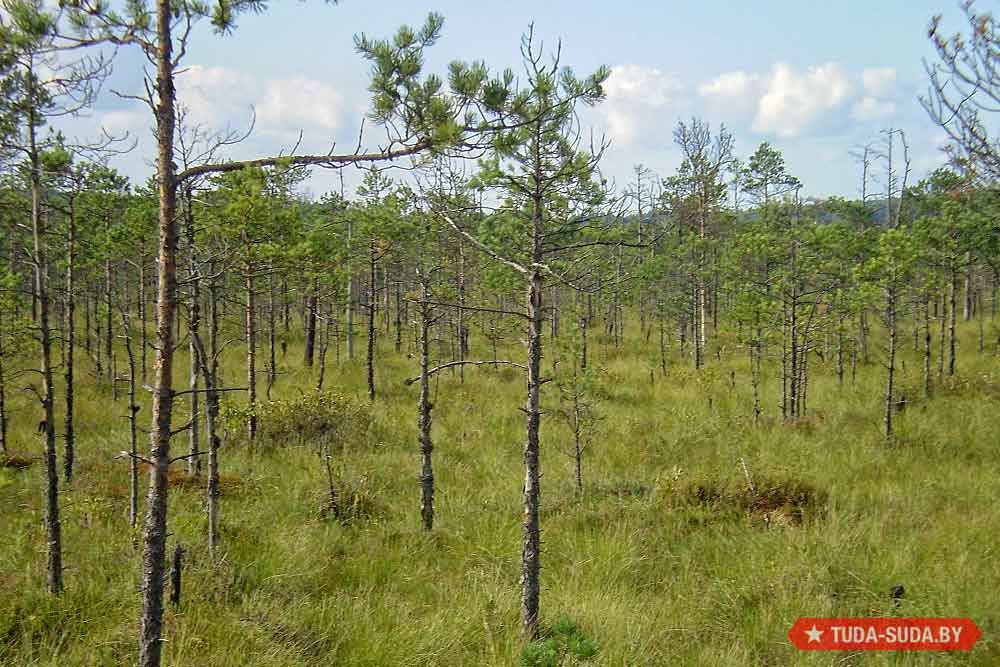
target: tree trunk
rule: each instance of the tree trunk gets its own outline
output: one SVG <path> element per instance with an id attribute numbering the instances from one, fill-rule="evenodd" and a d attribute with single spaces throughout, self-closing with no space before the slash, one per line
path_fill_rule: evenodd
<path id="1" fill-rule="evenodd" d="M 541 382 L 540 371 L 542 352 L 542 303 L 543 277 L 537 269 L 533 269 L 529 277 L 527 295 L 527 313 L 529 321 L 527 343 L 527 399 L 526 404 L 527 430 L 524 454 L 525 476 L 523 495 L 524 514 L 523 519 L 522 583 L 522 634 L 527 639 L 534 639 L 538 633 L 540 580 L 540 529 L 539 520 L 540 488 L 539 434 L 540 424 L 540 394 Z M 541 262 L 540 249 L 537 254 Z"/>
<path id="2" fill-rule="evenodd" d="M 887 301 L 886 315 L 889 334 L 887 376 L 884 423 L 884 434 L 886 439 L 891 439 L 893 434 L 894 385 L 896 346 L 897 337 L 896 314 L 896 296 L 894 288 L 888 288 L 886 293 Z"/>
<path id="3" fill-rule="evenodd" d="M 314 362 L 314 354 L 317 325 L 317 305 L 316 282 L 313 281 L 311 291 L 307 298 L 304 352 L 304 364 L 308 367 L 312 367 Z"/>
<path id="4" fill-rule="evenodd" d="M 949 347 L 948 366 L 948 376 L 954 376 L 956 368 L 956 342 L 955 338 L 956 330 L 956 315 L 958 284 L 958 271 L 953 268 L 949 301 L 949 320 L 948 343 Z"/>
<path id="5" fill-rule="evenodd" d="M 370 242 L 369 253 L 370 287 L 369 291 L 368 318 L 368 333 L 366 363 L 368 396 L 370 401 L 374 401 L 375 397 L 374 364 L 376 337 L 376 322 L 378 294 L 376 288 L 377 248 L 374 239 Z"/>
<path id="6" fill-rule="evenodd" d="M 201 471 L 199 416 L 200 410 L 199 377 L 199 361 L 196 340 L 200 333 L 200 277 L 195 250 L 195 221 L 192 207 L 193 203 L 191 188 L 186 186 L 184 200 L 185 228 L 187 245 L 190 288 L 188 330 L 189 328 L 189 388 L 192 390 L 189 399 L 190 418 L 189 437 L 189 450 L 187 462 L 187 470 L 190 475 L 200 475 Z"/>
<path id="7" fill-rule="evenodd" d="M 75 413 L 74 380 L 75 340 L 75 288 L 76 222 L 75 204 L 71 200 L 68 218 L 66 261 L 64 324 L 64 395 L 65 403 L 64 428 L 64 477 L 67 484 L 72 481 L 75 455 L 75 431 L 73 418 Z"/>
<path id="8" fill-rule="evenodd" d="M 930 398 L 931 394 L 931 353 L 932 345 L 930 327 L 930 309 L 929 305 L 930 297 L 926 294 L 923 300 L 923 336 L 924 340 L 923 353 L 923 368 L 924 394 L 925 398 Z"/>
<path id="9" fill-rule="evenodd" d="M 138 517 L 138 474 L 137 419 L 139 407 L 136 401 L 137 386 L 136 377 L 136 367 L 127 310 L 123 308 L 122 315 L 122 327 L 126 356 L 128 363 L 128 413 L 130 441 L 129 455 L 130 461 L 129 521 L 130 528 L 135 529 Z"/>
<path id="10" fill-rule="evenodd" d="M 429 359 L 431 312 L 431 307 L 427 302 L 429 297 L 426 277 L 421 276 L 420 327 L 420 392 L 418 409 L 421 462 L 421 516 L 424 530 L 429 531 L 433 529 L 434 511 L 434 479 L 432 455 L 433 449 L 431 434 L 433 405 L 430 400 L 429 389 Z"/>
<path id="11" fill-rule="evenodd" d="M 254 289 L 253 267 L 250 260 L 250 249 L 246 248 L 248 258 L 244 268 L 245 272 L 245 282 L 246 300 L 244 329 L 247 351 L 247 378 L 248 404 L 250 412 L 247 418 L 248 439 L 252 442 L 256 439 L 257 423 L 256 408 L 257 404 L 256 385 L 256 303 Z"/>
<path id="12" fill-rule="evenodd" d="M 175 121 L 175 90 L 173 77 L 171 24 L 173 13 L 170 0 L 157 0 L 156 7 L 157 52 L 154 57 L 157 66 L 156 135 L 158 148 L 157 165 L 159 196 L 159 252 L 157 314 L 157 345 L 154 367 L 155 381 L 152 402 L 151 452 L 150 481 L 144 543 L 143 570 L 141 589 L 143 599 L 139 643 L 139 667 L 160 667 L 161 649 L 168 487 L 168 474 L 173 394 L 172 383 L 177 282 L 176 277 L 176 247 L 177 243 L 176 210 L 177 181 L 173 156 Z"/>
<path id="13" fill-rule="evenodd" d="M 45 522 L 47 553 L 47 587 L 50 594 L 59 594 L 63 589 L 61 526 L 58 491 L 58 474 L 55 427 L 53 373 L 51 357 L 52 337 L 50 326 L 50 303 L 45 225 L 42 216 L 42 192 L 40 158 L 36 143 L 34 109 L 30 109 L 28 121 L 30 146 L 32 217 L 33 255 L 35 279 L 35 295 L 38 306 L 38 333 L 40 345 L 40 366 L 42 385 L 40 396 L 43 412 L 43 421 L 40 426 L 43 436 L 46 482 Z"/>

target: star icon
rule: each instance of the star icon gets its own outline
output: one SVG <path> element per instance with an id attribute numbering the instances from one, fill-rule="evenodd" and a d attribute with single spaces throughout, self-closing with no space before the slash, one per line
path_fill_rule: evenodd
<path id="1" fill-rule="evenodd" d="M 810 630 L 806 630 L 805 633 L 809 636 L 808 642 L 821 642 L 821 636 L 824 631 L 822 630 L 818 630 L 815 623 Z"/>

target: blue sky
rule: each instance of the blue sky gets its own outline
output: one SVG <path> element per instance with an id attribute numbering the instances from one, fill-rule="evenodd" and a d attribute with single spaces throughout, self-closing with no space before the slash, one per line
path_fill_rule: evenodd
<path id="1" fill-rule="evenodd" d="M 429 54 L 428 68 L 443 73 L 448 61 L 481 59 L 494 69 L 518 65 L 519 38 L 530 22 L 549 45 L 561 38 L 564 62 L 583 74 L 604 63 L 613 68 L 606 102 L 584 119 L 614 142 L 602 166 L 607 175 L 622 183 L 638 162 L 667 177 L 680 161 L 671 134 L 678 119 L 698 116 L 716 125 L 723 122 L 735 135 L 737 153 L 746 157 L 761 141 L 769 141 L 784 153 L 790 171 L 801 178 L 809 195 L 857 195 L 861 172 L 849 153 L 860 144 L 878 140 L 880 130 L 891 126 L 906 131 L 912 154 L 914 179 L 940 164 L 943 134 L 928 121 L 916 98 L 926 88 L 922 59 L 933 56 L 925 31 L 931 15 L 942 12 L 949 32 L 962 28 L 957 3 L 946 0 L 827 1 L 681 2 L 510 2 L 494 4 L 452 1 L 346 0 L 335 6 L 312 0 L 305 2 L 277 2 L 263 15 L 242 17 L 233 36 L 217 37 L 204 25 L 196 32 L 178 88 L 193 117 L 209 126 L 242 126 L 254 107 L 257 117 L 254 135 L 228 155 L 245 158 L 289 148 L 303 131 L 302 152 L 326 152 L 334 141 L 341 150 L 352 150 L 367 106 L 367 65 L 353 51 L 352 35 L 359 32 L 386 37 L 401 23 L 419 24 L 430 10 L 446 16 L 444 36 Z M 118 167 L 136 179 L 150 174 L 149 112 L 106 93 L 89 120 L 73 127 L 80 133 L 99 125 L 140 137 L 139 151 L 115 161 Z M 142 57 L 135 51 L 120 53 L 111 87 L 130 93 L 141 89 Z M 316 174 L 308 187 L 317 194 L 336 186 L 332 174 Z"/>

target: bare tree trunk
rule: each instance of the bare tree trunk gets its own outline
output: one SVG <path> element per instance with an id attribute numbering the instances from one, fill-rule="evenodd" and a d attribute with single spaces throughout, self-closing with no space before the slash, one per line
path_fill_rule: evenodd
<path id="1" fill-rule="evenodd" d="M 268 360 L 266 394 L 267 400 L 271 400 L 271 392 L 275 384 L 277 375 L 276 358 L 277 327 L 276 316 L 276 300 L 274 278 L 274 269 L 273 264 L 269 264 L 268 287 L 269 296 L 267 313 L 268 317 Z"/>
<path id="2" fill-rule="evenodd" d="M 8 442 L 8 419 L 6 407 L 5 373 L 4 362 L 3 337 L 4 336 L 0 335 L 0 452 L 5 456 L 9 455 Z M 3 313 L 0 313 L 0 329 L 3 325 L 2 317 Z"/>
<path id="3" fill-rule="evenodd" d="M 104 330 L 105 344 L 105 350 L 107 365 L 106 369 L 111 387 L 113 400 L 117 400 L 117 386 L 115 374 L 115 359 L 113 342 L 114 336 L 112 295 L 113 291 L 113 273 L 111 259 L 106 259 L 104 267 L 105 284 L 104 288 L 105 322 Z M 110 217 L 107 222 L 107 229 L 110 236 Z"/>
<path id="4" fill-rule="evenodd" d="M 838 380 L 838 385 L 843 385 L 844 375 L 844 338 L 843 323 L 844 317 L 841 316 L 838 323 L 837 336 L 836 369 Z"/>
<path id="5" fill-rule="evenodd" d="M 947 319 L 947 304 L 943 293 L 939 299 L 941 305 L 938 317 L 938 383 L 944 378 L 944 359 L 945 355 L 944 350 L 945 341 L 947 337 L 945 334 L 945 323 Z"/>
<path id="6" fill-rule="evenodd" d="M 572 428 L 574 436 L 574 455 L 575 473 L 576 491 L 579 497 L 583 492 L 582 465 L 582 458 L 583 448 L 581 438 L 581 431 L 582 429 L 581 418 L 580 395 L 577 387 L 574 387 L 573 400 L 573 415 Z"/>
<path id="7" fill-rule="evenodd" d="M 51 357 L 52 337 L 49 320 L 50 316 L 50 303 L 45 225 L 42 216 L 42 192 L 40 158 L 35 136 L 36 121 L 32 107 L 28 119 L 31 172 L 32 226 L 35 285 L 34 293 L 38 304 L 38 333 L 40 345 L 40 368 L 42 379 L 42 387 L 40 396 L 43 412 L 43 421 L 40 426 L 43 436 L 46 482 L 45 522 L 47 553 L 47 587 L 50 594 L 60 594 L 63 588 L 62 545 L 58 490 L 58 474 L 55 427 L 53 373 Z"/>
<path id="8" fill-rule="evenodd" d="M 136 401 L 137 386 L 135 356 L 133 351 L 131 334 L 127 308 L 122 307 L 122 332 L 128 365 L 128 413 L 130 440 L 129 458 L 130 466 L 129 519 L 129 526 L 134 529 L 138 518 L 138 473 L 137 418 L 139 407 Z"/>
<path id="9" fill-rule="evenodd" d="M 319 362 L 319 372 L 316 386 L 317 390 L 321 390 L 325 381 L 326 359 L 328 349 L 331 335 L 331 329 L 333 317 L 332 307 L 325 320 L 320 335 Z"/>
<path id="10" fill-rule="evenodd" d="M 539 446 L 540 412 L 540 392 L 541 384 L 540 369 L 542 353 L 542 303 L 543 277 L 537 269 L 533 269 L 529 277 L 527 295 L 527 312 L 529 320 L 527 343 L 527 398 L 525 411 L 527 416 L 527 434 L 524 454 L 525 476 L 523 492 L 524 517 L 523 522 L 522 582 L 522 633 L 524 637 L 532 639 L 537 636 L 539 619 L 540 532 L 539 517 L 540 493 L 539 487 L 540 475 Z M 541 263 L 540 241 L 538 243 L 537 261 Z"/>
<path id="11" fill-rule="evenodd" d="M 315 342 L 317 327 L 317 287 L 316 280 L 312 280 L 310 292 L 307 298 L 304 352 L 304 363 L 308 368 L 313 365 Z"/>
<path id="12" fill-rule="evenodd" d="M 218 506 L 220 494 L 218 451 L 221 445 L 221 440 L 217 433 L 217 424 L 219 412 L 218 375 L 217 370 L 219 314 L 217 277 L 216 279 L 214 261 L 211 266 L 212 278 L 209 284 L 209 293 L 208 328 L 209 344 L 207 353 L 199 338 L 199 357 L 202 362 L 202 371 L 206 389 L 206 434 L 208 438 L 208 470 L 206 492 L 206 509 L 208 525 L 208 543 L 210 558 L 214 561 L 218 547 Z"/>
<path id="13" fill-rule="evenodd" d="M 369 255 L 370 283 L 368 311 L 368 332 L 366 364 L 368 396 L 370 401 L 375 400 L 374 362 L 376 338 L 376 321 L 378 296 L 376 285 L 377 248 L 374 239 L 370 242 Z"/>
<path id="14" fill-rule="evenodd" d="M 755 426 L 759 424 L 759 419 L 762 411 L 761 406 L 759 387 L 760 383 L 760 365 L 759 361 L 760 353 L 760 341 L 755 337 L 749 347 L 750 357 L 750 363 L 754 424 Z M 759 320 L 759 314 L 755 314 L 755 318 Z"/>
<path id="15" fill-rule="evenodd" d="M 929 303 L 930 299 L 929 295 L 925 295 L 923 301 L 923 336 L 924 340 L 923 353 L 923 368 L 924 394 L 925 398 L 930 398 L 932 389 L 931 380 L 931 351 L 932 345 L 930 327 L 930 310 Z"/>
<path id="16" fill-rule="evenodd" d="M 199 416 L 200 412 L 199 375 L 199 361 L 196 340 L 200 333 L 200 279 L 195 247 L 195 225 L 191 187 L 186 187 L 184 191 L 184 206 L 186 241 L 188 253 L 188 267 L 190 286 L 189 313 L 188 327 L 189 333 L 189 388 L 192 390 L 189 397 L 190 425 L 188 432 L 189 440 L 189 449 L 187 463 L 187 470 L 189 475 L 200 475 L 201 471 Z"/>
<path id="17" fill-rule="evenodd" d="M 402 291 L 401 280 L 398 279 L 394 281 L 394 302 L 395 306 L 394 311 L 395 347 L 395 351 L 398 355 L 402 350 L 402 333 L 403 329 L 402 314 Z"/>
<path id="18" fill-rule="evenodd" d="M 356 289 L 354 277 L 351 265 L 352 250 L 351 246 L 352 234 L 352 221 L 348 216 L 347 225 L 347 260 L 346 264 L 347 278 L 347 296 L 346 319 L 346 348 L 348 360 L 353 360 L 354 356 L 354 302 Z"/>
<path id="19" fill-rule="evenodd" d="M 433 444 L 431 436 L 433 405 L 430 400 L 429 387 L 429 342 L 431 319 L 431 307 L 428 303 L 429 293 L 427 282 L 429 277 L 421 275 L 420 326 L 420 392 L 418 409 L 421 462 L 421 517 L 424 530 L 429 531 L 433 529 L 434 511 L 434 479 L 432 455 L 433 451 Z"/>
<path id="20" fill-rule="evenodd" d="M 948 369 L 948 376 L 954 376 L 956 368 L 956 342 L 955 338 L 956 330 L 956 315 L 958 284 L 958 271 L 953 268 L 949 301 L 949 308 L 948 341 L 949 348 Z"/>
<path id="21" fill-rule="evenodd" d="M 175 92 L 172 61 L 173 42 L 171 32 L 173 13 L 170 0 L 157 0 L 156 7 L 157 52 L 155 56 L 157 98 L 156 109 L 157 167 L 159 194 L 159 252 L 157 318 L 157 342 L 152 410 L 150 483 L 145 531 L 142 585 L 142 615 L 140 620 L 139 667 L 160 667 L 162 626 L 168 487 L 168 475 L 173 393 L 172 382 L 174 343 L 174 323 L 177 296 L 176 263 L 177 228 L 175 223 L 177 183 L 173 154 L 175 122 Z"/>
<path id="22" fill-rule="evenodd" d="M 248 404 L 250 412 L 247 418 L 248 437 L 251 442 L 256 439 L 257 423 L 256 409 L 257 405 L 256 384 L 256 303 L 254 290 L 253 267 L 249 259 L 251 249 L 247 248 L 248 258 L 244 268 L 245 274 L 246 305 L 245 310 L 245 337 L 247 349 L 247 372 Z"/>
<path id="23" fill-rule="evenodd" d="M 145 249 L 142 240 L 140 240 L 139 274 L 138 297 L 139 302 L 140 330 L 140 375 L 142 383 L 145 384 L 147 377 L 147 368 L 146 351 L 148 346 L 147 333 L 148 329 L 147 314 L 146 308 L 147 304 L 145 266 Z M 87 339 L 89 343 L 89 335 Z"/>
<path id="24" fill-rule="evenodd" d="M 894 385 L 897 332 L 896 319 L 896 294 L 894 288 L 888 288 L 886 293 L 887 301 L 887 307 L 886 311 L 889 336 L 886 395 L 885 401 L 884 434 L 886 439 L 891 439 L 893 434 Z"/>
<path id="25" fill-rule="evenodd" d="M 66 292 L 64 314 L 64 397 L 65 403 L 64 428 L 64 478 L 67 484 L 72 481 L 75 455 L 75 431 L 73 418 L 75 413 L 74 380 L 75 344 L 75 288 L 76 224 L 75 204 L 71 200 L 68 218 L 68 223 L 65 288 Z"/>

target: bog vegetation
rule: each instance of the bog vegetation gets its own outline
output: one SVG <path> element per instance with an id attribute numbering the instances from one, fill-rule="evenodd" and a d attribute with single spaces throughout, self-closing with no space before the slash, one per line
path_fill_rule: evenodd
<path id="1" fill-rule="evenodd" d="M 0 27 L 0 665 L 493 665 L 828 664 L 828 657 L 798 654 L 785 635 L 798 616 L 970 616 L 984 634 L 971 654 L 899 654 L 899 664 L 997 664 L 995 597 L 1000 380 L 998 147 L 989 131 L 999 49 L 994 18 L 968 5 L 969 35 L 953 41 L 930 29 L 938 54 L 925 107 L 951 136 L 951 165 L 926 175 L 912 173 L 905 131 L 887 128 L 859 153 L 860 199 L 807 199 L 774 145 L 736 156 L 731 132 L 699 118 L 679 122 L 673 135 L 684 159 L 671 176 L 636 167 L 631 182 L 614 187 L 600 173 L 605 144 L 580 127 L 580 113 L 603 100 L 607 68 L 577 76 L 529 29 L 520 46 L 522 70 L 493 72 L 484 63 L 453 63 L 446 78 L 424 71 L 424 55 L 444 29 L 440 15 L 384 40 L 360 35 L 355 46 L 371 71 L 372 117 L 392 141 L 350 153 L 227 160 L 226 149 L 239 137 L 188 124 L 173 79 L 184 68 L 190 32 L 201 20 L 228 34 L 241 12 L 265 10 L 263 2 L 59 2 L 2 0 Z M 139 48 L 153 65 L 143 94 L 157 138 L 156 175 L 134 183 L 111 167 L 118 138 L 77 146 L 59 132 L 60 117 L 91 105 L 117 51 Z M 357 193 L 301 194 L 310 169 L 364 169 Z"/>

